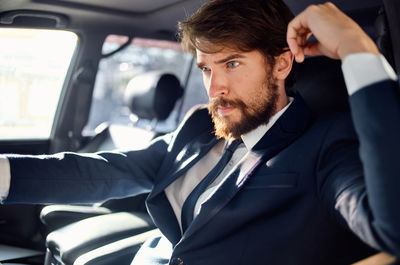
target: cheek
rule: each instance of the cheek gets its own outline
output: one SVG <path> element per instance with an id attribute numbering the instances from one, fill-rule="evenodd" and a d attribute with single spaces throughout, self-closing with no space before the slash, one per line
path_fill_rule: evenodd
<path id="1" fill-rule="evenodd" d="M 251 77 L 247 74 L 236 73 L 229 76 L 229 85 L 230 93 L 231 93 L 233 97 L 244 97 L 247 93 L 247 89 L 252 81 L 251 82 Z"/>
<path id="2" fill-rule="evenodd" d="M 247 101 L 255 97 L 259 97 L 261 92 L 263 92 L 262 89 L 265 89 L 263 83 L 264 85 L 264 80 L 259 77 L 255 75 L 249 74 L 245 74 L 241 76 L 242 77 L 236 79 L 235 82 L 232 82 L 232 86 L 234 91 L 236 95 L 241 97 L 244 101 Z"/>
<path id="3" fill-rule="evenodd" d="M 264 106 L 266 101 L 269 101 L 270 97 L 270 92 L 268 87 L 264 80 L 263 82 L 260 82 L 256 84 L 253 84 L 252 88 L 248 90 L 246 94 L 244 96 L 244 101 L 248 107 L 249 111 L 253 110 L 257 111 Z"/>
<path id="4" fill-rule="evenodd" d="M 204 87 L 206 90 L 207 95 L 209 96 L 209 90 L 210 86 L 209 77 L 207 75 L 203 74 L 202 73 L 202 78 Z"/>

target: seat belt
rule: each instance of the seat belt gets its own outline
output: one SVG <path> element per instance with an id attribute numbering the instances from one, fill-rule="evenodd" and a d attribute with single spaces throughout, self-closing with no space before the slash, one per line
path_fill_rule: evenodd
<path id="1" fill-rule="evenodd" d="M 81 141 L 82 131 L 87 122 L 90 109 L 90 103 L 92 96 L 92 88 L 94 81 L 95 76 L 94 72 L 93 67 L 87 64 L 79 68 L 73 78 L 74 82 L 75 96 L 74 96 L 76 104 L 74 110 L 74 114 L 73 116 L 75 121 L 72 129 L 68 133 L 70 150 L 77 151 L 81 146 Z"/>

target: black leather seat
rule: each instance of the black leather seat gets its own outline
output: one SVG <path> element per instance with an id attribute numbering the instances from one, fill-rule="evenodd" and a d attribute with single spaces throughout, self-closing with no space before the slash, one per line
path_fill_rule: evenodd
<path id="1" fill-rule="evenodd" d="M 77 258 L 87 253 L 104 246 L 130 237 L 144 233 L 155 228 L 151 220 L 144 213 L 120 212 L 108 214 L 84 219 L 51 232 L 47 237 L 46 242 L 47 247 L 46 260 L 46 265 L 54 264 L 76 264 Z M 125 253 L 131 261 L 134 254 L 134 247 L 138 248 L 142 242 L 148 238 L 142 235 L 139 239 L 143 238 L 141 242 L 137 242 L 134 246 L 130 245 L 130 253 Z"/>

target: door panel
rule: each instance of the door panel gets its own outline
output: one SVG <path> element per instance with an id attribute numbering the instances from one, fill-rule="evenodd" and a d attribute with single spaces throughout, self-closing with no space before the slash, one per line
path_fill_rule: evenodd
<path id="1" fill-rule="evenodd" d="M 0 154 L 33 154 L 31 155 L 40 154 L 47 154 L 49 151 L 50 142 L 49 138 L 44 140 L 16 140 L 0 141 Z"/>

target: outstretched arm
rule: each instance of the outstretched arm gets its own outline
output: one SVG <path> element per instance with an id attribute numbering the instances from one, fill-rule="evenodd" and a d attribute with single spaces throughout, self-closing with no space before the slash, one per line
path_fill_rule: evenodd
<path id="1" fill-rule="evenodd" d="M 131 196 L 150 191 L 157 173 L 166 154 L 171 134 L 156 139 L 145 149 L 141 150 L 102 152 L 90 154 L 82 154 L 67 152 L 50 155 L 35 156 L 21 155 L 7 155 L 4 163 L 8 169 L 9 189 L 8 195 L 2 203 L 91 203 L 104 201 L 111 198 L 117 198 Z M 4 175 L 0 175 L 0 179 L 4 179 Z"/>

